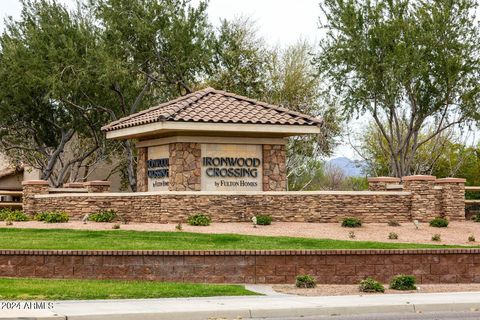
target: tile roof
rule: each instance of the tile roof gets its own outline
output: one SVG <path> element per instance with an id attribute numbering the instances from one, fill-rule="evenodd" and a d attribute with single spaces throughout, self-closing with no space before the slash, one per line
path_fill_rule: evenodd
<path id="1" fill-rule="evenodd" d="M 196 122 L 219 123 L 269 124 L 282 125 L 305 125 L 312 126 L 322 124 L 321 120 L 282 107 L 269 104 L 245 97 L 222 91 L 216 90 L 212 88 L 207 88 L 186 95 L 173 100 L 120 119 L 102 127 L 102 131 L 110 131 L 163 121 Z"/>

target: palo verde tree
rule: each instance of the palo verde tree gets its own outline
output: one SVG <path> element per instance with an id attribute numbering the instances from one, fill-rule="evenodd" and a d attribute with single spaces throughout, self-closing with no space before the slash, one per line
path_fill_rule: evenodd
<path id="1" fill-rule="evenodd" d="M 364 1 L 350 0 L 324 0 L 320 5 L 327 21 L 323 26 L 326 30 L 326 37 L 321 43 L 321 51 L 316 60 L 320 77 L 332 85 L 332 94 L 336 95 L 343 110 L 350 117 L 367 113 L 371 115 L 381 135 L 386 142 L 388 161 L 392 174 L 398 177 L 411 174 L 415 155 L 422 146 L 446 130 L 463 125 L 468 125 L 479 118 L 480 92 L 479 27 L 474 15 L 477 5 L 475 0 L 439 0 L 431 1 L 409 0 L 390 0 Z"/>

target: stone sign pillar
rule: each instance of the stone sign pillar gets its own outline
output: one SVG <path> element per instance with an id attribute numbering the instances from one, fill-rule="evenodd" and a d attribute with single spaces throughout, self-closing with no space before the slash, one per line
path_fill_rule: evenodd
<path id="1" fill-rule="evenodd" d="M 169 191 L 201 191 L 201 145 L 198 143 L 190 143 L 179 142 L 169 144 L 169 170 L 170 174 L 169 179 Z"/>
<path id="2" fill-rule="evenodd" d="M 286 170 L 286 149 L 285 145 L 273 145 L 263 144 L 263 191 L 287 191 Z"/>
<path id="3" fill-rule="evenodd" d="M 23 196 L 22 195 L 23 207 L 23 211 L 28 215 L 32 215 L 36 213 L 35 206 L 35 201 L 34 196 L 41 194 L 49 194 L 49 185 L 48 181 L 42 180 L 27 180 L 22 182 Z"/>
<path id="4" fill-rule="evenodd" d="M 137 148 L 137 192 L 144 192 L 148 191 L 148 183 L 147 168 L 148 152 L 148 148 L 144 147 L 141 147 Z"/>
<path id="5" fill-rule="evenodd" d="M 411 216 L 412 220 L 417 220 L 423 222 L 427 222 L 437 216 L 435 210 L 435 197 L 434 186 L 436 178 L 435 176 L 425 175 L 414 175 L 412 176 L 404 176 L 402 179 L 404 186 L 404 191 L 408 191 L 411 192 L 412 201 L 411 202 Z"/>
<path id="6" fill-rule="evenodd" d="M 441 202 L 441 214 L 448 218 L 450 220 L 465 220 L 465 185 L 466 179 L 458 178 L 445 178 L 441 179 L 438 179 L 434 182 L 441 187 L 441 195 L 442 193 Z"/>
<path id="7" fill-rule="evenodd" d="M 371 191 L 387 191 L 387 185 L 394 184 L 399 184 L 401 179 L 400 178 L 392 177 L 380 176 L 382 177 L 374 177 L 368 178 L 368 190 Z"/>

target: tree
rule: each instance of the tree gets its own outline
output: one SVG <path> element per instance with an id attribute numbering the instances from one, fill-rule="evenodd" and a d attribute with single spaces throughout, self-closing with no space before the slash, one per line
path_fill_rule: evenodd
<path id="1" fill-rule="evenodd" d="M 152 105 L 192 91 L 193 86 L 200 81 L 211 68 L 213 40 L 213 32 L 207 18 L 205 2 L 200 2 L 197 7 L 190 6 L 189 1 L 177 0 L 154 1 L 144 0 L 103 0 L 89 2 L 89 8 L 93 13 L 98 25 L 102 49 L 99 53 L 99 62 L 97 66 L 102 72 L 102 76 L 98 79 L 99 91 L 111 100 L 108 105 L 97 104 L 96 109 L 109 116 L 109 122 L 142 110 Z M 132 190 L 136 191 L 136 158 L 134 144 L 130 141 L 121 141 L 121 155 L 125 160 L 125 175 Z"/>
<path id="2" fill-rule="evenodd" d="M 91 92 L 95 78 L 93 74 L 86 72 L 86 68 L 97 46 L 92 23 L 79 11 L 70 14 L 62 5 L 45 1 L 24 1 L 20 21 L 6 20 L 6 31 L 0 36 L 0 82 L 0 142 L 3 150 L 14 162 L 26 164 L 41 171 L 41 178 L 52 182 L 54 186 L 60 186 L 71 175 L 79 175 L 81 168 L 92 165 L 105 154 L 103 138 L 97 128 L 107 119 L 96 112 L 85 112 L 77 107 L 87 108 L 92 104 L 84 98 L 83 92 Z M 67 156 L 65 152 L 67 148 L 71 151 Z M 88 169 L 83 173 L 88 175 Z"/>
<path id="3" fill-rule="evenodd" d="M 327 21 L 324 27 L 328 34 L 321 44 L 321 51 L 316 59 L 320 77 L 332 85 L 332 94 L 336 94 L 343 111 L 348 116 L 367 113 L 371 114 L 385 144 L 391 173 L 397 177 L 412 174 L 415 156 L 420 148 L 445 131 L 460 125 L 467 125 L 479 118 L 480 88 L 480 58 L 478 54 L 479 30 L 474 14 L 476 2 L 472 0 L 457 0 L 418 1 L 395 0 L 361 1 L 325 0 L 321 6 Z"/>

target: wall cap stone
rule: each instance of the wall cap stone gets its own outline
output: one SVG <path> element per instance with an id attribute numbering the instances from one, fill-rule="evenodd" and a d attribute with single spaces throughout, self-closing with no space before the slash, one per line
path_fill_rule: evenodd
<path id="1" fill-rule="evenodd" d="M 403 176 L 402 179 L 404 181 L 431 181 L 436 180 L 436 178 L 435 176 L 427 175 L 412 175 L 410 176 Z"/>
<path id="2" fill-rule="evenodd" d="M 381 176 L 379 177 L 370 177 L 367 179 L 369 183 L 370 182 L 397 182 L 397 183 L 401 181 L 401 179 L 396 177 L 393 177 Z"/>
<path id="3" fill-rule="evenodd" d="M 35 195 L 35 198 L 47 198 L 70 197 L 124 197 L 147 196 L 233 196 L 297 196 L 309 196 L 336 195 L 340 196 L 344 195 L 351 196 L 377 196 L 381 195 L 392 196 L 408 196 L 412 193 L 408 191 L 152 191 L 150 192 L 117 192 L 113 193 L 109 192 L 101 193 L 66 193 Z"/>
<path id="4" fill-rule="evenodd" d="M 215 256 L 250 255 L 256 255 L 260 256 L 267 255 L 278 255 L 282 256 L 291 255 L 369 255 L 396 254 L 400 255 L 425 254 L 476 254 L 480 253 L 480 248 L 454 248 L 446 249 L 441 248 L 437 249 L 356 249 L 334 250 L 17 250 L 0 250 L 0 255 L 43 255 L 66 256 L 78 255 L 89 256 L 140 256 Z"/>
<path id="5" fill-rule="evenodd" d="M 44 180 L 26 180 L 21 182 L 22 185 L 49 185 L 48 181 Z"/>
<path id="6" fill-rule="evenodd" d="M 111 181 L 93 180 L 94 181 L 89 181 L 82 184 L 85 186 L 109 186 L 111 185 Z"/>
<path id="7" fill-rule="evenodd" d="M 63 184 L 63 188 L 82 188 L 84 187 L 84 183 L 82 182 L 68 182 L 70 183 L 65 183 Z"/>
<path id="8" fill-rule="evenodd" d="M 458 178 L 448 177 L 446 178 L 444 178 L 438 179 L 434 182 L 436 183 L 466 183 L 466 179 L 462 178 Z"/>

